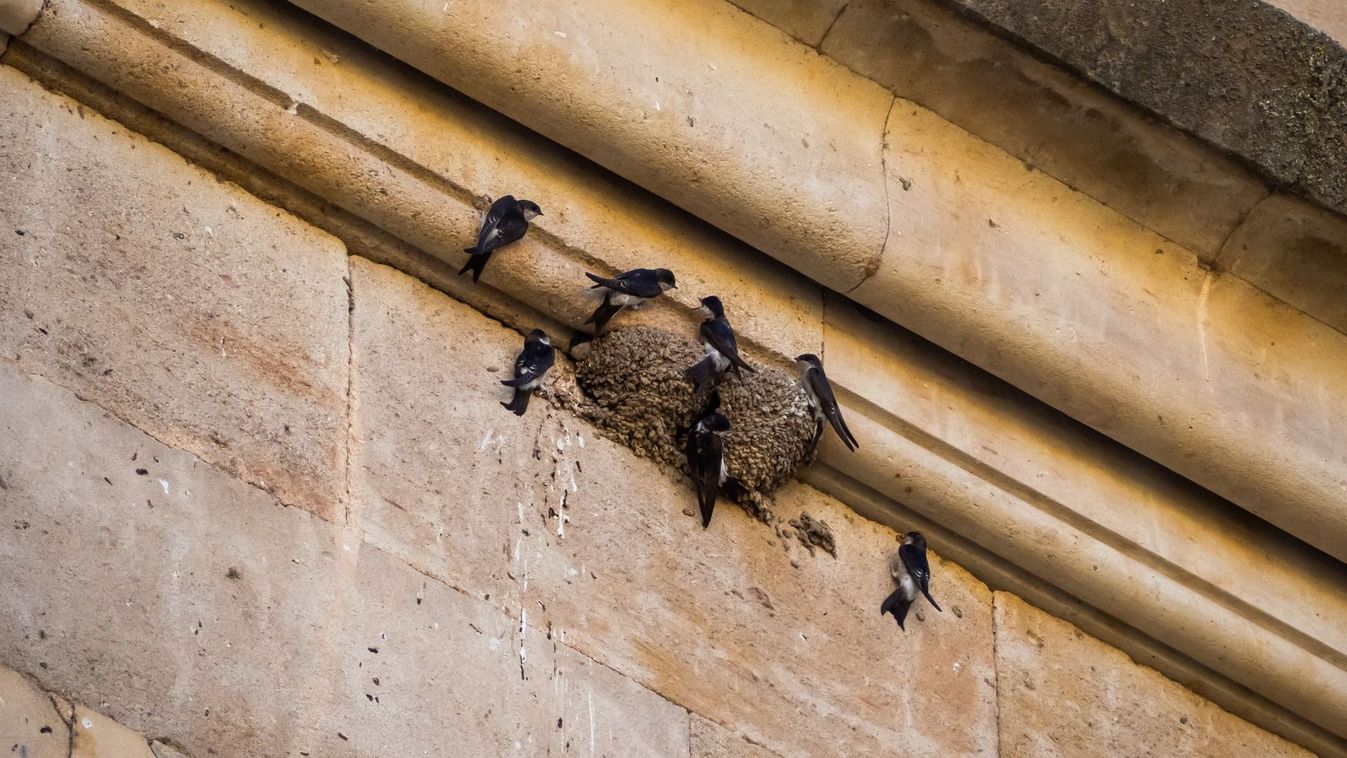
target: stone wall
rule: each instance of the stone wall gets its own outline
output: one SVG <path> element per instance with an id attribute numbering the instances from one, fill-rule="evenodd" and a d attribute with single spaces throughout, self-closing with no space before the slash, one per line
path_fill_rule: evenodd
<path id="1" fill-rule="evenodd" d="M 789 484 L 775 505 L 783 521 L 806 512 L 832 525 L 839 556 L 818 554 L 728 505 L 705 532 L 691 514 L 692 496 L 684 481 L 601 436 L 584 421 L 540 399 L 521 420 L 501 410 L 499 378 L 520 344 L 519 332 L 397 270 L 351 255 L 344 243 L 9 68 L 0 68 L 5 95 L 0 114 L 0 492 L 0 663 L 35 680 L 0 673 L 0 736 L 37 754 L 136 755 L 82 750 L 79 725 L 39 689 L 94 706 L 127 727 L 198 755 L 580 754 L 713 756 L 938 754 L 1069 755 L 1155 752 L 1304 754 L 1300 748 L 1246 723 L 1065 623 L 979 581 L 933 548 L 934 591 L 946 612 L 920 607 L 904 634 L 877 610 L 890 585 L 883 562 L 897 534 L 804 483 Z M 41 731 L 52 713 L 76 735 L 67 745 Z M 560 365 L 552 382 L 564 388 L 570 370 Z"/>

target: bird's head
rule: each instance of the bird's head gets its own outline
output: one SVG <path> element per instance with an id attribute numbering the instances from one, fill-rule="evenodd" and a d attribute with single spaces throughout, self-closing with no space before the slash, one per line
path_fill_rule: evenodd
<path id="1" fill-rule="evenodd" d="M 723 306 L 719 298 L 713 294 L 702 298 L 700 300 L 704 314 L 709 318 L 720 318 L 724 316 L 724 311 Z"/>
<path id="2" fill-rule="evenodd" d="M 544 331 L 540 329 L 534 329 L 527 335 L 526 342 L 540 343 L 551 346 L 551 341 L 549 335 Z"/>
<path id="3" fill-rule="evenodd" d="M 528 200 L 520 200 L 519 205 L 526 221 L 530 221 L 534 218 L 538 216 L 544 215 L 540 208 L 535 202 Z"/>
<path id="4" fill-rule="evenodd" d="M 817 355 L 809 353 L 807 353 L 796 356 L 795 361 L 805 367 L 810 367 L 821 368 L 821 362 Z"/>
<path id="5" fill-rule="evenodd" d="M 913 545 L 924 551 L 927 545 L 925 537 L 918 531 L 913 531 L 908 533 L 903 537 L 902 544 L 907 545 Z"/>
<path id="6" fill-rule="evenodd" d="M 672 288 L 677 288 L 676 282 L 674 274 L 671 270 L 664 268 L 659 268 L 655 270 L 656 278 L 664 290 Z"/>

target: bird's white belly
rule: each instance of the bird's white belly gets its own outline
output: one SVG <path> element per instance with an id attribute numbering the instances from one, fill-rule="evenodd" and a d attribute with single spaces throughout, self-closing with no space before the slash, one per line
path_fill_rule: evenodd
<path id="1" fill-rule="evenodd" d="M 642 298 L 624 293 L 612 292 L 609 299 L 612 304 L 624 306 L 638 306 L 646 301 Z"/>
<path id="2" fill-rule="evenodd" d="M 537 388 L 541 383 L 543 377 L 539 377 L 520 385 L 520 389 L 527 390 L 533 390 Z"/>
<path id="3" fill-rule="evenodd" d="M 899 585 L 903 592 L 905 597 L 910 600 L 916 597 L 918 589 L 911 575 L 905 573 L 900 582 Z"/>
<path id="4" fill-rule="evenodd" d="M 731 364 L 730 360 L 721 354 L 718 350 L 708 343 L 704 343 L 704 347 L 706 354 L 712 358 L 714 363 L 715 368 L 718 373 L 722 373 L 728 369 Z"/>

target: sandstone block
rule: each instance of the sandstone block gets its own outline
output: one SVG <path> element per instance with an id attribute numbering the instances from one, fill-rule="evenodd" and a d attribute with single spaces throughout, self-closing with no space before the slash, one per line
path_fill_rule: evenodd
<path id="1" fill-rule="evenodd" d="M 143 736 L 97 712 L 84 706 L 76 706 L 71 726 L 72 736 L 70 758 L 156 758 Z"/>
<path id="2" fill-rule="evenodd" d="M 744 737 L 729 730 L 696 714 L 690 714 L 690 758 L 772 758 L 778 754 L 749 742 Z"/>
<path id="3" fill-rule="evenodd" d="M 1 67 L 0 84 L 8 94 L 0 108 L 0 140 L 7 146 L 0 160 L 0 267 L 0 353 L 100 404 L 159 439 L 189 450 L 294 504 L 333 520 L 344 517 L 344 492 L 338 474 L 344 467 L 347 305 L 345 256 L 341 243 L 188 164 L 174 154 L 42 88 L 10 67 Z"/>
<path id="4" fill-rule="evenodd" d="M 0 37 L 4 37 L 6 33 L 16 35 L 22 34 L 38 14 L 42 7 L 44 0 L 0 0 Z M 0 41 L 0 51 L 3 51 L 3 43 Z"/>
<path id="5" fill-rule="evenodd" d="M 1280 192 L 1258 204 L 1225 244 L 1216 260 L 1217 266 L 1253 283 L 1275 297 L 1312 315 L 1341 332 L 1347 332 L 1347 300 L 1342 295 L 1347 289 L 1347 218 Z"/>
<path id="6" fill-rule="evenodd" d="M 1049 756 L 1094 756 L 1104 754 L 1157 755 L 1234 755 L 1309 756 L 1308 752 L 1230 714 L 1145 666 L 1137 665 L 1120 652 L 1092 638 L 1066 622 L 1039 611 L 1013 595 L 997 591 L 995 598 L 997 678 L 1000 720 L 1000 754 L 1009 758 Z"/>
<path id="7" fill-rule="evenodd" d="M 360 542 L 358 536 L 299 510 L 282 508 L 274 499 L 183 452 L 167 448 L 67 391 L 0 360 L 0 437 L 29 454 L 0 461 L 5 490 L 0 501 L 0 663 L 40 675 L 45 685 L 98 707 L 138 732 L 168 737 L 194 755 L 348 755 L 482 755 L 581 752 L 612 756 L 636 754 L 687 756 L 689 737 L 687 712 L 563 643 L 532 608 L 467 596 Z M 134 453 L 159 465 L 172 494 L 161 498 L 159 481 L 118 472 Z M 102 750 L 106 723 L 91 719 L 82 739 Z"/>
<path id="8" fill-rule="evenodd" d="M 15 671 L 0 666 L 0 745 L 11 747 L 9 752 L 31 758 L 63 758 L 69 755 L 70 730 L 66 722 L 58 713 L 48 695 L 40 690 L 27 678 Z"/>
<path id="9" fill-rule="evenodd" d="M 1260 180 L 1232 160 L 1173 128 L 1144 117 L 1131 105 L 1034 56 L 967 17 L 930 0 L 853 0 L 834 26 L 822 48 L 827 55 L 1008 152 L 1028 166 L 1044 172 L 1210 259 L 1237 223 L 1267 191 Z M 919 172 L 903 177 L 920 183 Z"/>
<path id="10" fill-rule="evenodd" d="M 839 15 L 849 4 L 846 0 L 731 0 L 734 4 L 810 46 L 818 46 Z"/>

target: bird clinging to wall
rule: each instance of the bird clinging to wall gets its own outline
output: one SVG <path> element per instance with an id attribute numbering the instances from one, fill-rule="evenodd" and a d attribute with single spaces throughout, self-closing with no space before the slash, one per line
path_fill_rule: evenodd
<path id="1" fill-rule="evenodd" d="M 882 603 L 881 614 L 892 613 L 900 628 L 904 628 L 904 622 L 908 612 L 920 592 L 937 611 L 943 611 L 929 593 L 930 570 L 926 554 L 926 540 L 921 533 L 913 531 L 906 534 L 897 552 L 890 559 L 890 572 L 899 585 Z"/>
<path id="2" fill-rule="evenodd" d="M 719 397 L 713 391 L 710 404 L 705 414 L 696 420 L 686 436 L 686 451 L 689 470 L 697 495 L 704 529 L 708 527 L 721 488 L 728 476 L 725 464 L 723 435 L 730 431 L 730 421 L 718 411 Z"/>
<path id="3" fill-rule="evenodd" d="M 475 246 L 463 249 L 469 255 L 469 259 L 458 275 L 471 270 L 473 283 L 477 282 L 493 252 L 522 238 L 528 230 L 530 221 L 543 213 L 538 205 L 530 200 L 517 200 L 511 195 L 505 195 L 492 203 L 483 221 Z"/>
<path id="4" fill-rule="evenodd" d="M 677 286 L 673 272 L 664 268 L 651 269 L 634 269 L 623 273 L 609 280 L 588 272 L 585 276 L 597 283 L 590 289 L 604 289 L 604 300 L 586 322 L 595 324 L 595 334 L 600 333 L 609 320 L 625 306 L 639 307 L 650 300 Z"/>
<path id="5" fill-rule="evenodd" d="M 722 303 L 716 295 L 701 298 L 702 310 L 706 317 L 698 330 L 707 356 L 685 371 L 685 377 L 696 386 L 698 392 L 707 383 L 731 368 L 736 377 L 742 381 L 741 368 L 755 373 L 753 368 L 739 356 L 734 332 L 725 315 Z"/>
<path id="6" fill-rule="evenodd" d="M 510 403 L 501 402 L 502 406 L 512 411 L 518 416 L 523 416 L 527 409 L 532 392 L 540 385 L 545 375 L 554 363 L 555 351 L 547 334 L 543 330 L 535 329 L 526 337 L 524 346 L 514 362 L 512 379 L 500 380 L 503 385 L 514 388 L 514 393 Z"/>
<path id="7" fill-rule="evenodd" d="M 802 384 L 808 396 L 815 415 L 817 426 L 814 442 L 816 444 L 822 432 L 825 417 L 842 441 L 851 451 L 855 451 L 859 446 L 846 424 L 837 403 L 830 383 L 824 371 L 820 360 L 816 355 L 807 353 L 797 356 L 796 360 L 802 370 Z"/>

